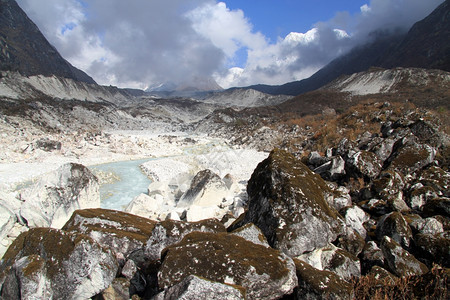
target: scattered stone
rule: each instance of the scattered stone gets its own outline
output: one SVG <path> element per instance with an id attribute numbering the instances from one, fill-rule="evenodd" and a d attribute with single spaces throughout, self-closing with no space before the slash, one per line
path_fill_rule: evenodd
<path id="1" fill-rule="evenodd" d="M 294 262 L 289 257 L 276 250 L 252 243 L 238 236 L 226 233 L 214 233 L 194 232 L 189 234 L 179 243 L 167 248 L 158 275 L 158 283 L 160 288 L 168 288 L 182 281 L 189 275 L 197 275 L 212 281 L 229 284 L 239 285 L 245 288 L 247 299 L 275 299 L 291 293 L 297 285 Z"/>

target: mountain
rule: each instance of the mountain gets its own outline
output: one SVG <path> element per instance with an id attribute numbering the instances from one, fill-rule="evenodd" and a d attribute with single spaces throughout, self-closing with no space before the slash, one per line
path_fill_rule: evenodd
<path id="1" fill-rule="evenodd" d="M 15 71 L 24 76 L 42 75 L 49 76 L 53 75 L 92 84 L 96 82 L 92 78 L 82 71 L 73 66 L 61 56 L 55 48 L 51 45 L 33 22 L 28 17 L 25 13 L 14 0 L 0 0 L 0 70 L 5 71 Z"/>
<path id="2" fill-rule="evenodd" d="M 214 79 L 210 77 L 195 76 L 185 80 L 178 83 L 172 82 L 166 82 L 153 85 L 146 89 L 146 92 L 159 92 L 177 94 L 202 92 L 219 91 L 224 89 L 217 84 L 217 83 Z"/>
<path id="3" fill-rule="evenodd" d="M 299 95 L 319 88 L 342 75 L 349 75 L 366 70 L 371 67 L 393 68 L 398 67 L 417 67 L 450 71 L 450 1 L 446 0 L 428 16 L 415 24 L 406 34 L 398 32 L 394 34 L 387 35 L 381 32 L 374 33 L 375 38 L 371 43 L 354 48 L 349 53 L 337 58 L 307 79 L 276 86 L 264 85 L 257 85 L 246 87 L 266 93 L 273 94 Z"/>
<path id="4" fill-rule="evenodd" d="M 269 105 L 276 105 L 288 100 L 292 97 L 291 96 L 281 95 L 273 95 L 267 94 L 251 89 L 230 89 L 228 90 L 208 93 L 203 97 L 197 100 L 204 103 L 217 104 L 222 106 L 235 107 L 257 107 Z"/>

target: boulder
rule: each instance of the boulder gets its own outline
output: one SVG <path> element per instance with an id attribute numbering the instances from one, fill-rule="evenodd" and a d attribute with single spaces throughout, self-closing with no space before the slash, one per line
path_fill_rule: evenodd
<path id="1" fill-rule="evenodd" d="M 129 290 L 130 286 L 130 281 L 125 278 L 115 278 L 110 286 L 101 293 L 102 300 L 125 300 L 130 299 L 130 294 Z"/>
<path id="2" fill-rule="evenodd" d="M 429 165 L 434 161 L 436 154 L 436 149 L 427 144 L 423 144 L 419 143 L 417 139 L 413 136 L 408 136 L 396 142 L 393 153 L 387 161 L 387 166 L 389 170 L 397 171 L 403 174 L 410 174 L 420 170 L 425 167 Z"/>
<path id="3" fill-rule="evenodd" d="M 99 207 L 100 203 L 99 186 L 97 178 L 92 174 L 90 170 L 82 165 L 73 163 L 69 163 L 62 166 L 55 171 L 43 177 L 33 186 L 27 189 L 21 194 L 21 198 L 24 202 L 20 210 L 20 215 L 26 220 L 29 227 L 46 227 L 61 228 L 67 221 L 75 210 L 79 209 Z"/>
<path id="4" fill-rule="evenodd" d="M 99 293 L 108 287 L 115 277 L 118 267 L 117 262 L 112 252 L 102 247 L 93 240 L 85 235 L 65 232 L 60 230 L 47 228 L 34 228 L 20 235 L 9 248 L 0 263 L 0 282 L 2 283 L 1 292 L 2 299 L 87 299 Z"/>
<path id="5" fill-rule="evenodd" d="M 401 213 L 393 212 L 382 217 L 379 221 L 376 228 L 376 236 L 380 242 L 384 236 L 390 237 L 400 244 L 406 248 L 410 247 L 410 242 L 412 238 L 412 231 L 410 227 L 405 219 Z"/>
<path id="6" fill-rule="evenodd" d="M 365 239 L 367 236 L 367 232 L 363 224 L 369 220 L 370 216 L 366 213 L 358 206 L 355 205 L 344 209 L 340 211 L 342 216 L 343 216 L 346 224 L 352 228 Z"/>
<path id="7" fill-rule="evenodd" d="M 119 211 L 103 209 L 93 209 L 79 210 L 75 211 L 69 221 L 64 225 L 63 230 L 87 235 L 104 247 L 107 247 L 120 257 L 125 257 L 134 250 L 144 247 L 151 234 L 152 230 L 155 226 L 155 222 L 145 218 Z"/>
<path id="8" fill-rule="evenodd" d="M 182 195 L 177 204 L 177 207 L 189 207 L 192 205 L 203 207 L 219 206 L 222 202 L 222 200 L 228 196 L 228 190 L 227 186 L 218 175 L 214 173 L 210 170 L 204 170 L 197 173 L 197 174 L 192 180 L 190 188 Z"/>
<path id="9" fill-rule="evenodd" d="M 377 284 L 384 285 L 388 284 L 392 285 L 395 284 L 397 277 L 385 269 L 379 266 L 373 266 L 371 270 L 369 271 L 368 276 L 372 276 L 376 281 Z"/>
<path id="10" fill-rule="evenodd" d="M 384 256 L 382 251 L 374 241 L 370 241 L 368 242 L 367 242 L 360 256 L 361 260 L 362 273 L 365 274 L 375 266 L 378 266 L 383 267 L 384 265 Z"/>
<path id="11" fill-rule="evenodd" d="M 179 283 L 169 288 L 165 291 L 155 297 L 155 300 L 159 299 L 164 300 L 178 299 L 183 300 L 197 299 L 214 300 L 230 299 L 231 300 L 245 299 L 245 289 L 241 287 L 240 290 L 237 286 L 233 286 L 209 280 L 193 275 L 189 275 Z"/>
<path id="12" fill-rule="evenodd" d="M 338 276 L 334 272 L 319 270 L 304 262 L 294 258 L 298 280 L 298 287 L 295 293 L 296 299 L 353 299 L 353 286 L 349 283 Z"/>
<path id="13" fill-rule="evenodd" d="M 386 260 L 386 262 L 391 272 L 392 272 L 397 276 L 402 277 L 416 275 L 420 275 L 424 274 L 428 272 L 428 268 L 424 264 L 417 260 L 414 256 L 404 249 L 403 250 L 402 246 L 393 239 L 385 235 L 381 241 L 380 247 Z"/>
<path id="14" fill-rule="evenodd" d="M 444 170 L 436 166 L 432 166 L 424 170 L 420 175 L 418 179 L 423 186 L 431 187 L 436 194 L 440 197 L 450 197 L 450 172 Z"/>
<path id="15" fill-rule="evenodd" d="M 386 139 L 382 139 L 379 143 L 375 145 L 370 149 L 380 160 L 382 162 L 386 161 L 390 156 L 392 153 L 394 145 L 396 141 L 396 139 L 390 138 L 384 138 Z"/>
<path id="16" fill-rule="evenodd" d="M 332 182 L 327 182 L 327 184 L 333 192 L 334 197 L 330 198 L 328 198 L 329 202 L 329 205 L 338 211 L 346 207 L 348 207 L 352 205 L 352 201 L 351 197 L 350 192 L 346 187 L 342 186 L 336 186 L 338 185 Z"/>
<path id="17" fill-rule="evenodd" d="M 61 147 L 62 145 L 60 141 L 57 141 L 46 138 L 41 138 L 34 143 L 34 148 L 43 150 L 49 152 L 57 150 L 61 150 Z"/>
<path id="18" fill-rule="evenodd" d="M 435 216 L 440 215 L 444 216 L 448 218 L 450 217 L 450 198 L 438 198 L 431 200 L 427 201 L 425 205 L 423 207 L 423 215 L 426 216 Z"/>
<path id="19" fill-rule="evenodd" d="M 417 183 L 411 187 L 409 195 L 407 202 L 409 206 L 410 207 L 415 210 L 421 210 L 424 205 L 430 200 L 437 198 L 437 195 L 432 187 L 428 186 L 424 186 L 420 183 Z"/>
<path id="20" fill-rule="evenodd" d="M 372 185 L 372 190 L 378 198 L 385 200 L 392 203 L 398 199 L 398 198 L 403 199 L 403 190 L 406 185 L 405 180 L 403 175 L 397 172 L 393 171 L 385 171 L 380 174 L 379 178 L 373 180 Z M 405 205 L 405 209 L 407 210 L 410 208 Z"/>
<path id="21" fill-rule="evenodd" d="M 266 238 L 262 232 L 257 226 L 252 223 L 248 223 L 242 227 L 238 228 L 230 233 L 241 237 L 253 243 L 265 246 L 266 247 L 271 247 L 268 243 Z"/>
<path id="22" fill-rule="evenodd" d="M 432 262 L 439 264 L 447 268 L 450 268 L 450 236 L 449 232 L 443 232 L 436 234 L 417 234 L 414 240 L 417 248 L 418 248 L 422 251 L 420 252 L 425 254 L 425 258 Z"/>
<path id="23" fill-rule="evenodd" d="M 166 220 L 156 224 L 151 232 L 150 236 L 145 247 L 145 256 L 151 261 L 158 261 L 161 257 L 161 253 L 163 249 L 179 242 L 188 234 L 195 231 L 202 232 L 225 232 L 226 230 L 222 223 L 214 219 L 208 219 L 197 222 L 188 222 L 182 221 Z"/>
<path id="24" fill-rule="evenodd" d="M 127 206 L 125 209 L 126 212 L 139 216 L 151 219 L 152 220 L 158 220 L 160 216 L 161 211 L 163 210 L 163 206 L 165 201 L 162 195 L 158 194 L 152 194 L 151 196 L 144 194 L 140 194 L 133 199 Z"/>
<path id="25" fill-rule="evenodd" d="M 6 237 L 8 233 L 14 226 L 17 220 L 16 215 L 6 207 L 1 204 L 0 205 L 0 241 L 1 241 L 6 238 Z"/>
<path id="26" fill-rule="evenodd" d="M 327 246 L 299 256 L 296 258 L 307 263 L 313 267 L 320 270 L 325 270 L 333 272 L 341 278 L 348 281 L 353 277 L 357 277 L 361 276 L 361 269 L 359 259 L 355 256 L 348 252 L 342 249 L 338 248 L 332 244 Z"/>
<path id="27" fill-rule="evenodd" d="M 378 156 L 372 152 L 361 150 L 363 151 L 350 151 L 346 160 L 346 172 L 351 176 L 357 178 L 361 177 L 370 178 L 374 178 L 378 176 L 382 168 L 382 163 Z"/>
<path id="28" fill-rule="evenodd" d="M 329 242 L 334 241 L 342 231 L 342 225 L 343 221 L 336 211 L 328 203 L 328 198 L 332 197 L 332 192 L 320 176 L 312 172 L 309 168 L 287 152 L 276 149 L 270 153 L 269 157 L 258 165 L 250 179 L 247 189 L 249 197 L 248 209 L 243 219 L 233 225 L 233 229 L 248 223 L 253 223 L 262 230 L 271 246 L 280 250 L 290 256 L 297 256 L 314 249 L 326 246 Z"/>
<path id="29" fill-rule="evenodd" d="M 275 299 L 291 293 L 297 285 L 297 280 L 294 263 L 291 258 L 276 250 L 252 243 L 238 236 L 226 233 L 214 233 L 194 232 L 189 234 L 179 243 L 166 248 L 158 275 L 158 283 L 160 288 L 168 288 L 180 282 L 190 275 L 196 275 L 217 282 L 242 286 L 246 289 L 247 299 Z"/>
<path id="30" fill-rule="evenodd" d="M 444 232 L 444 228 L 442 223 L 435 218 L 431 217 L 429 217 L 429 218 L 417 220 L 415 223 L 415 229 L 419 232 L 417 233 L 426 234 L 430 234 L 434 235 L 436 234 L 443 233 Z"/>

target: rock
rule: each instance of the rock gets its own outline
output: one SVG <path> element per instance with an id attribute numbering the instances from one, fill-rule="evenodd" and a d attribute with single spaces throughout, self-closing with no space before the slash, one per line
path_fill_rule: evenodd
<path id="1" fill-rule="evenodd" d="M 448 198 L 438 198 L 431 200 L 426 203 L 423 208 L 423 215 L 426 216 L 434 216 L 441 215 L 446 217 L 450 217 L 450 199 Z"/>
<path id="2" fill-rule="evenodd" d="M 361 261 L 362 273 L 365 274 L 375 266 L 380 266 L 380 267 L 384 266 L 384 256 L 382 251 L 374 241 L 370 241 L 366 243 L 366 244 L 361 255 L 360 254 Z"/>
<path id="3" fill-rule="evenodd" d="M 300 260 L 294 258 L 298 280 L 298 287 L 296 291 L 296 299 L 353 299 L 353 288 L 351 284 L 342 279 L 333 272 L 319 270 Z"/>
<path id="4" fill-rule="evenodd" d="M 399 202 L 403 201 L 403 190 L 406 185 L 403 175 L 397 172 L 393 171 L 385 171 L 380 174 L 379 178 L 373 180 L 372 185 L 372 190 L 378 198 L 385 200 L 391 203 Z M 396 212 L 397 211 L 409 210 L 409 207 L 405 204 L 397 206 Z M 395 208 L 396 205 L 391 205 L 391 208 Z"/>
<path id="5" fill-rule="evenodd" d="M 179 242 L 188 234 L 195 231 L 204 232 L 225 232 L 226 230 L 222 223 L 214 219 L 208 219 L 193 223 L 181 221 L 166 220 L 156 224 L 151 232 L 150 237 L 147 242 L 145 249 L 145 256 L 151 261 L 158 261 L 161 257 L 161 252 L 163 249 Z"/>
<path id="6" fill-rule="evenodd" d="M 319 152 L 315 151 L 312 151 L 309 155 L 307 159 L 308 165 L 310 165 L 314 167 L 318 167 L 329 162 L 329 158 L 328 160 L 327 158 L 322 156 Z"/>
<path id="7" fill-rule="evenodd" d="M 448 139 L 442 131 L 440 131 L 439 126 L 431 124 L 431 123 L 422 119 L 419 119 L 409 126 L 410 130 L 421 142 L 429 144 L 434 146 L 439 147 L 448 143 Z"/>
<path id="8" fill-rule="evenodd" d="M 53 140 L 47 138 L 43 138 L 38 140 L 34 143 L 34 148 L 43 150 L 49 152 L 57 150 L 61 150 L 61 146 L 62 146 L 61 142 Z"/>
<path id="9" fill-rule="evenodd" d="M 108 287 L 114 278 L 118 268 L 117 262 L 112 252 L 102 247 L 92 239 L 84 235 L 64 232 L 60 230 L 47 228 L 34 228 L 19 236 L 5 254 L 0 264 L 0 282 L 2 282 L 1 295 L 3 299 L 17 299 L 21 298 L 32 299 L 87 299 L 99 293 Z"/>
<path id="10" fill-rule="evenodd" d="M 334 243 L 337 246 L 347 251 L 355 256 L 359 255 L 363 249 L 365 245 L 365 239 L 352 228 L 349 226 L 345 226 L 344 231 L 338 238 Z"/>
<path id="11" fill-rule="evenodd" d="M 325 270 L 330 271 L 334 273 L 343 279 L 349 281 L 353 277 L 357 277 L 361 276 L 361 269 L 359 260 L 357 257 L 342 249 L 340 249 L 331 244 L 327 246 L 299 256 L 296 258 L 307 263 L 313 267 L 320 270 Z"/>
<path id="12" fill-rule="evenodd" d="M 131 296 L 129 291 L 130 285 L 130 281 L 125 278 L 115 278 L 110 286 L 101 293 L 101 296 L 104 298 L 101 300 L 124 300 L 131 299 Z"/>
<path id="13" fill-rule="evenodd" d="M 75 211 L 70 220 L 64 225 L 63 230 L 84 234 L 89 236 L 103 246 L 113 250 L 115 254 L 125 257 L 132 252 L 137 249 L 144 247 L 151 234 L 152 230 L 155 225 L 154 221 L 130 214 L 124 212 L 97 208 L 93 209 L 79 210 Z"/>
<path id="14" fill-rule="evenodd" d="M 335 240 L 342 231 L 342 221 L 335 209 L 331 208 L 328 203 L 328 198 L 332 196 L 331 191 L 321 177 L 311 171 L 302 163 L 287 152 L 276 149 L 271 152 L 268 158 L 259 164 L 252 175 L 247 188 L 249 199 L 248 209 L 241 222 L 236 222 L 233 229 L 248 223 L 253 223 L 262 230 L 271 246 L 280 250 L 290 256 L 297 256 L 309 251 L 322 247 Z"/>
<path id="15" fill-rule="evenodd" d="M 155 299 L 162 299 L 166 300 L 177 299 L 184 300 L 197 299 L 201 300 L 202 299 L 220 300 L 225 299 L 245 299 L 245 289 L 241 287 L 241 290 L 235 286 L 233 286 L 217 282 L 210 281 L 194 275 L 189 275 L 179 283 L 167 289 L 162 295 L 158 295 Z"/>
<path id="16" fill-rule="evenodd" d="M 436 218 L 431 217 L 419 221 L 416 226 L 416 229 L 419 233 L 424 234 L 430 234 L 434 235 L 436 234 L 443 233 L 444 231 L 443 224 L 436 219 Z"/>
<path id="17" fill-rule="evenodd" d="M 206 219 L 221 219 L 226 212 L 219 207 L 217 206 L 209 206 L 207 207 L 195 205 L 192 205 L 187 209 L 186 214 L 186 221 L 191 222 L 197 222 Z"/>
<path id="18" fill-rule="evenodd" d="M 396 281 L 397 277 L 388 271 L 383 268 L 379 266 L 373 266 L 371 270 L 369 271 L 368 276 L 372 276 L 378 283 L 382 285 L 391 284 L 391 285 L 395 284 L 395 279 Z"/>
<path id="19" fill-rule="evenodd" d="M 400 277 L 424 274 L 428 272 L 428 268 L 407 251 L 402 248 L 395 240 L 385 235 L 381 241 L 381 249 L 386 260 L 387 264 L 389 268 L 395 275 Z"/>
<path id="20" fill-rule="evenodd" d="M 329 201 L 329 205 L 331 205 L 335 210 L 339 211 L 344 208 L 352 205 L 352 202 L 350 192 L 346 187 L 342 186 L 335 187 L 333 183 L 328 182 L 328 186 L 333 190 L 334 198 L 333 196 L 332 201 Z"/>
<path id="21" fill-rule="evenodd" d="M 403 174 L 410 174 L 415 172 L 429 165 L 434 161 L 436 154 L 436 149 L 426 144 L 420 144 L 414 136 L 408 136 L 396 142 L 393 153 L 387 161 L 388 169 L 391 170 L 397 171 Z"/>
<path id="22" fill-rule="evenodd" d="M 346 172 L 351 176 L 356 178 L 363 177 L 370 178 L 374 178 L 378 176 L 382 168 L 381 162 L 379 158 L 374 153 L 367 151 L 350 151 L 346 160 Z"/>
<path id="23" fill-rule="evenodd" d="M 162 207 L 165 201 L 162 195 L 158 194 L 153 194 L 150 196 L 145 194 L 141 194 L 136 197 L 129 203 L 125 209 L 126 212 L 139 216 L 151 219 L 152 220 L 158 220 L 163 209 Z"/>
<path id="24" fill-rule="evenodd" d="M 242 227 L 238 228 L 230 233 L 241 237 L 253 243 L 265 246 L 266 247 L 271 247 L 268 243 L 266 238 L 260 229 L 252 223 L 248 223 Z"/>
<path id="25" fill-rule="evenodd" d="M 370 216 L 366 213 L 359 207 L 355 205 L 344 209 L 340 211 L 342 216 L 343 216 L 346 224 L 352 228 L 365 239 L 367 236 L 367 232 L 363 224 L 369 220 Z"/>
<path id="26" fill-rule="evenodd" d="M 446 232 L 435 234 L 417 234 L 414 239 L 416 245 L 422 252 L 426 254 L 425 258 L 432 262 L 439 264 L 447 268 L 450 268 L 450 233 Z"/>
<path id="27" fill-rule="evenodd" d="M 247 299 L 275 299 L 291 293 L 297 285 L 294 262 L 289 257 L 276 250 L 252 243 L 238 236 L 226 233 L 214 233 L 194 232 L 189 234 L 179 243 L 167 248 L 158 275 L 158 283 L 160 288 L 167 288 L 180 282 L 190 275 L 194 274 L 212 281 L 243 286 L 246 290 Z"/>
<path id="28" fill-rule="evenodd" d="M 384 235 L 390 237 L 403 246 L 407 248 L 410 247 L 410 242 L 412 238 L 412 231 L 405 219 L 401 214 L 397 212 L 393 212 L 382 217 L 379 221 L 376 228 L 376 235 L 379 241 L 383 240 Z"/>
<path id="29" fill-rule="evenodd" d="M 450 197 L 450 172 L 446 171 L 441 168 L 435 166 L 431 166 L 431 167 L 423 171 L 420 175 L 418 179 L 423 186 L 431 187 L 436 194 L 440 197 Z"/>
<path id="30" fill-rule="evenodd" d="M 122 270 L 121 274 L 126 278 L 129 280 L 131 280 L 135 275 L 138 270 L 136 264 L 132 259 L 128 260 L 127 261 L 123 267 Z"/>
<path id="31" fill-rule="evenodd" d="M 425 205 L 427 201 L 437 198 L 437 195 L 432 187 L 426 186 L 424 186 L 420 183 L 418 183 L 411 187 L 409 198 L 407 201 L 408 205 L 413 209 L 417 210 L 421 210 L 424 205 Z"/>
<path id="32" fill-rule="evenodd" d="M 390 156 L 392 153 L 394 145 L 396 141 L 395 139 L 391 138 L 386 138 L 381 140 L 378 144 L 374 145 L 371 150 L 380 160 L 382 162 L 386 161 Z"/>
<path id="33" fill-rule="evenodd" d="M 99 187 L 97 179 L 87 168 L 79 164 L 69 163 L 62 166 L 57 170 L 43 177 L 35 185 L 21 193 L 21 197 L 24 202 L 20 210 L 20 215 L 26 220 L 29 227 L 46 227 L 61 228 L 67 221 L 75 210 L 79 209 L 99 207 L 100 203 Z"/>
<path id="34" fill-rule="evenodd" d="M 7 235 L 10 230 L 12 230 L 17 219 L 14 213 L 11 211 L 6 207 L 1 204 L 0 205 L 0 241 L 1 241 L 6 238 Z M 0 255 L 1 256 L 2 252 Z"/>

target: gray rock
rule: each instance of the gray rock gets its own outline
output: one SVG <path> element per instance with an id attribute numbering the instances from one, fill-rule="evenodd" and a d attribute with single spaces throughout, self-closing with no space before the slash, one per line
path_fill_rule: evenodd
<path id="1" fill-rule="evenodd" d="M 319 270 L 300 260 L 294 258 L 298 280 L 298 287 L 296 291 L 296 299 L 353 299 L 353 286 L 332 272 Z"/>
<path id="2" fill-rule="evenodd" d="M 99 293 L 108 287 L 116 275 L 118 264 L 112 252 L 102 247 L 92 239 L 84 235 L 65 232 L 57 229 L 41 228 L 34 228 L 19 236 L 10 247 L 0 263 L 0 282 L 2 283 L 1 292 L 2 299 L 17 299 L 21 297 L 37 299 L 87 299 Z"/>
<path id="3" fill-rule="evenodd" d="M 431 187 L 434 191 L 439 197 L 450 197 L 450 172 L 446 171 L 441 168 L 434 166 L 430 166 L 432 167 L 428 168 L 421 173 L 418 179 L 424 186 Z"/>
<path id="4" fill-rule="evenodd" d="M 346 160 L 345 159 L 346 165 L 346 172 L 351 176 L 356 178 L 361 177 L 374 178 L 378 176 L 382 168 L 381 160 L 373 153 L 368 151 L 350 151 Z"/>
<path id="5" fill-rule="evenodd" d="M 388 266 L 390 270 L 396 275 L 400 277 L 410 276 L 415 275 L 420 275 L 424 274 L 428 272 L 428 268 L 424 264 L 417 260 L 414 256 L 404 249 L 403 250 L 402 246 L 393 239 L 385 235 L 381 241 L 381 249 L 386 260 Z"/>
<path id="6" fill-rule="evenodd" d="M 364 238 L 366 238 L 367 234 L 367 232 L 363 224 L 369 220 L 370 216 L 366 213 L 358 206 L 355 205 L 344 209 L 340 211 L 342 216 L 343 216 L 346 224 L 352 228 L 359 234 Z"/>
<path id="7" fill-rule="evenodd" d="M 412 231 L 405 219 L 401 214 L 397 212 L 393 212 L 382 217 L 379 221 L 376 228 L 376 234 L 377 238 L 381 241 L 385 235 L 386 236 L 390 237 L 403 246 L 407 248 L 410 247 L 410 242 L 412 238 Z"/>
<path id="8" fill-rule="evenodd" d="M 277 149 L 272 151 L 268 158 L 258 165 L 248 184 L 249 205 L 246 213 L 241 222 L 236 223 L 234 229 L 248 223 L 253 223 L 261 229 L 271 246 L 280 250 L 290 256 L 296 256 L 327 245 L 330 241 L 334 241 L 343 230 L 343 221 L 335 209 L 328 204 L 328 200 L 332 197 L 332 192 L 320 176 L 314 173 L 307 167 L 287 152 Z"/>
<path id="9" fill-rule="evenodd" d="M 417 210 L 421 210 L 424 205 L 430 200 L 434 199 L 438 197 L 436 193 L 432 187 L 428 186 L 424 186 L 420 183 L 418 183 L 411 187 L 411 189 L 410 194 L 407 200 L 408 205 L 413 209 Z"/>
<path id="10" fill-rule="evenodd" d="M 183 300 L 189 300 L 193 299 L 204 300 L 240 299 L 245 299 L 244 293 L 236 287 L 229 285 L 204 279 L 194 275 L 190 275 L 179 283 L 167 289 L 164 293 L 164 295 L 159 296 L 160 299 L 169 300 L 174 300 L 178 299 Z"/>
<path id="11" fill-rule="evenodd" d="M 222 223 L 214 219 L 209 219 L 193 223 L 187 222 L 170 220 L 166 220 L 156 224 L 152 231 L 145 247 L 145 257 L 151 261 L 155 261 L 161 259 L 161 252 L 163 249 L 179 242 L 188 234 L 195 231 L 202 232 L 225 232 L 226 230 Z"/>
<path id="12" fill-rule="evenodd" d="M 320 270 L 325 270 L 330 271 L 334 273 L 343 279 L 349 281 L 353 277 L 357 277 L 361 276 L 361 270 L 360 263 L 358 258 L 352 254 L 342 249 L 338 248 L 331 244 L 327 246 L 299 256 L 296 258 L 307 263 L 313 267 Z"/>
<path id="13" fill-rule="evenodd" d="M 393 171 L 385 171 L 380 174 L 379 178 L 375 179 L 372 183 L 372 189 L 378 198 L 382 199 L 388 202 L 390 208 L 396 211 L 407 211 L 410 209 L 405 202 L 403 198 L 404 198 L 403 190 L 406 185 L 405 180 L 403 175 L 397 172 Z"/>
<path id="14" fill-rule="evenodd" d="M 184 280 L 187 276 L 194 274 L 212 281 L 242 286 L 246 289 L 247 299 L 275 299 L 291 293 L 297 285 L 297 280 L 294 261 L 279 251 L 255 244 L 235 235 L 226 233 L 214 233 L 194 232 L 189 234 L 179 243 L 167 248 L 158 275 L 158 284 L 160 288 L 167 288 L 175 285 Z"/>
<path id="15" fill-rule="evenodd" d="M 363 274 L 370 270 L 375 266 L 384 266 L 384 256 L 382 251 L 374 241 L 370 241 L 366 243 L 366 244 L 360 257 L 361 257 L 361 265 Z"/>
<path id="16" fill-rule="evenodd" d="M 97 178 L 92 174 L 90 170 L 79 164 L 69 163 L 62 166 L 57 170 L 43 177 L 34 185 L 26 190 L 21 194 L 21 198 L 25 201 L 20 210 L 20 215 L 26 220 L 29 227 L 46 227 L 61 228 L 67 221 L 76 209 L 99 207 L 100 203 L 99 186 Z"/>
<path id="17" fill-rule="evenodd" d="M 265 246 L 266 247 L 271 247 L 268 243 L 266 238 L 262 232 L 257 226 L 252 223 L 248 223 L 242 227 L 238 228 L 230 233 L 241 237 L 253 243 Z"/>
<path id="18" fill-rule="evenodd" d="M 38 140 L 35 142 L 35 148 L 43 150 L 49 152 L 57 150 L 61 150 L 61 146 L 62 146 L 61 142 L 53 140 L 51 140 L 47 138 L 43 138 Z"/>
<path id="19" fill-rule="evenodd" d="M 128 279 L 124 278 L 115 278 L 109 287 L 103 291 L 102 291 L 101 295 L 103 298 L 103 300 L 127 300 L 131 298 L 130 291 L 129 293 L 130 286 L 130 282 Z"/>
<path id="20" fill-rule="evenodd" d="M 93 209 L 79 210 L 75 211 L 69 221 L 64 225 L 63 230 L 85 234 L 89 236 L 101 245 L 110 249 L 119 257 L 126 257 L 135 250 L 144 247 L 151 234 L 153 228 L 156 222 L 150 220 L 142 217 L 119 211 L 103 209 Z"/>

